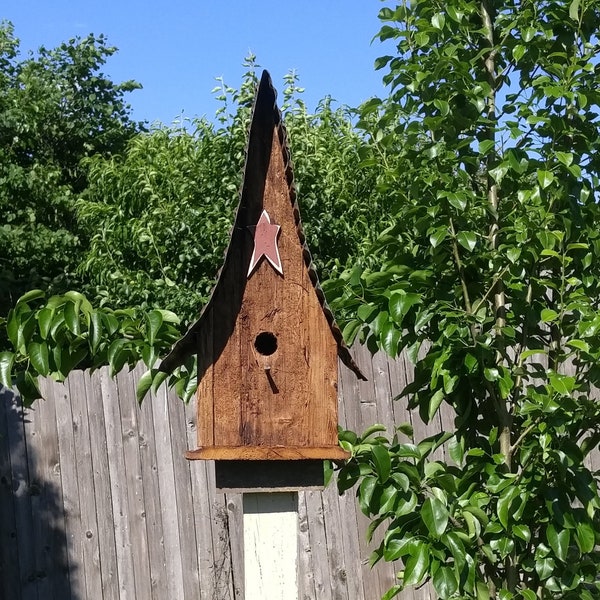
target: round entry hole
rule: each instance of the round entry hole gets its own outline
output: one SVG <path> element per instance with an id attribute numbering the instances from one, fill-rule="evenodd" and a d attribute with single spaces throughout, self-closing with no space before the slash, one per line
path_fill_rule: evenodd
<path id="1" fill-rule="evenodd" d="M 276 336 L 272 333 L 268 332 L 262 332 L 256 336 L 255 340 L 254 345 L 256 349 L 261 355 L 268 356 L 274 354 L 277 349 L 277 340 Z"/>

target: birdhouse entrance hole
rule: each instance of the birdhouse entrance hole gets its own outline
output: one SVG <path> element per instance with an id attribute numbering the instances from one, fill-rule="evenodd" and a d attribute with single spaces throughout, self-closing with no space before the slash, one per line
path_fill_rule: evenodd
<path id="1" fill-rule="evenodd" d="M 255 348 L 260 355 L 266 356 L 270 356 L 276 352 L 278 346 L 277 343 L 277 337 L 273 333 L 267 332 L 262 332 L 256 336 L 254 343 Z"/>

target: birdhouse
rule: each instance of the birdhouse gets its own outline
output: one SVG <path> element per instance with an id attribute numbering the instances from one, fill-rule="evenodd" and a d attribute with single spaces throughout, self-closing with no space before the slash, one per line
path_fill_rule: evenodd
<path id="1" fill-rule="evenodd" d="M 338 419 L 337 402 L 338 358 L 360 378 L 364 377 L 350 355 L 319 285 L 301 225 L 285 132 L 269 74 L 265 71 L 262 76 L 254 104 L 241 197 L 224 262 L 210 299 L 198 319 L 162 363 L 161 369 L 170 372 L 195 351 L 198 362 L 197 419 L 198 448 L 187 452 L 187 459 L 232 460 L 277 460 L 344 459 L 348 454 L 339 446 L 337 432 Z"/>

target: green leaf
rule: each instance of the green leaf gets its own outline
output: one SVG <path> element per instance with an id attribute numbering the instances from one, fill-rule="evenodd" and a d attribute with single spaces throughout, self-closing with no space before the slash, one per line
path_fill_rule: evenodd
<path id="1" fill-rule="evenodd" d="M 64 316 L 67 327 L 74 335 L 79 336 L 80 332 L 80 328 L 79 317 L 74 301 L 69 301 L 65 303 L 64 310 Z"/>
<path id="2" fill-rule="evenodd" d="M 364 440 L 363 441 L 367 439 L 375 433 L 384 432 L 387 430 L 386 426 L 382 424 L 374 424 L 366 429 L 362 434 L 361 436 L 361 440 Z"/>
<path id="3" fill-rule="evenodd" d="M 157 308 L 158 311 L 161 315 L 164 322 L 175 324 L 177 325 L 180 324 L 180 320 L 178 316 L 173 312 L 168 310 L 158 309 Z"/>
<path id="4" fill-rule="evenodd" d="M 537 177 L 539 184 L 542 189 L 545 189 L 551 185 L 555 179 L 553 174 L 549 171 L 541 169 L 537 171 Z"/>
<path id="5" fill-rule="evenodd" d="M 44 308 L 38 311 L 36 318 L 37 318 L 39 329 L 42 339 L 46 340 L 50 332 L 51 327 L 54 313 L 54 310 L 49 308 Z"/>
<path id="6" fill-rule="evenodd" d="M 530 350 L 526 350 L 521 353 L 521 358 L 523 361 L 532 356 L 537 354 L 546 355 L 548 354 L 547 350 L 539 349 L 528 349 Z"/>
<path id="7" fill-rule="evenodd" d="M 364 478 L 359 487 L 358 494 L 360 508 L 363 513 L 368 516 L 372 513 L 370 508 L 372 497 L 378 482 L 377 478 L 370 476 Z"/>
<path id="8" fill-rule="evenodd" d="M 496 367 L 492 367 L 490 368 L 485 368 L 484 371 L 484 375 L 485 379 L 491 382 L 497 381 L 500 377 L 500 373 L 498 368 Z"/>
<path id="9" fill-rule="evenodd" d="M 541 580 L 546 580 L 551 576 L 554 571 L 555 567 L 555 562 L 552 558 L 548 557 L 541 557 L 536 559 L 535 564 L 535 569 Z"/>
<path id="10" fill-rule="evenodd" d="M 357 311 L 357 315 L 361 321 L 368 323 L 373 319 L 378 311 L 378 307 L 372 304 L 362 304 Z"/>
<path id="11" fill-rule="evenodd" d="M 19 316 L 15 310 L 11 309 L 8 314 L 7 321 L 7 333 L 10 341 L 15 349 L 16 350 L 20 350 L 22 343 L 21 325 Z"/>
<path id="12" fill-rule="evenodd" d="M 559 317 L 559 313 L 557 311 L 550 309 L 543 309 L 540 314 L 541 321 L 546 323 L 555 321 Z"/>
<path id="13" fill-rule="evenodd" d="M 380 337 L 380 343 L 382 348 L 387 354 L 393 358 L 397 355 L 400 338 L 400 332 L 397 328 L 394 323 L 388 322 L 383 325 Z"/>
<path id="14" fill-rule="evenodd" d="M 579 21 L 579 10 L 580 0 L 572 0 L 572 1 L 569 6 L 569 17 L 573 20 L 577 22 Z"/>
<path id="15" fill-rule="evenodd" d="M 127 343 L 125 339 L 117 339 L 111 343 L 108 349 L 107 356 L 110 368 L 111 376 L 119 372 L 123 367 L 126 360 L 126 354 L 124 349 Z"/>
<path id="16" fill-rule="evenodd" d="M 153 380 L 153 376 L 151 371 L 146 371 L 140 378 L 137 385 L 136 392 L 136 396 L 138 404 L 141 404 L 143 400 L 150 388 L 152 384 Z"/>
<path id="17" fill-rule="evenodd" d="M 525 46 L 521 44 L 516 44 L 518 45 L 515 45 L 512 51 L 513 57 L 517 63 L 518 63 L 525 54 L 526 50 Z"/>
<path id="18" fill-rule="evenodd" d="M 148 321 L 147 333 L 148 341 L 150 345 L 154 345 L 157 335 L 163 323 L 163 317 L 162 313 L 158 310 L 154 310 L 149 313 L 147 317 Z"/>
<path id="19" fill-rule="evenodd" d="M 97 311 L 93 311 L 90 315 L 90 322 L 89 341 L 90 351 L 92 355 L 96 354 L 99 347 L 102 336 L 102 319 L 100 315 Z"/>
<path id="20" fill-rule="evenodd" d="M 475 248 L 477 241 L 476 234 L 473 232 L 462 231 L 457 234 L 456 238 L 458 243 L 467 250 L 471 252 Z"/>
<path id="21" fill-rule="evenodd" d="M 346 324 L 343 330 L 342 335 L 344 340 L 347 345 L 351 346 L 354 342 L 363 325 L 359 320 L 353 319 Z"/>
<path id="22" fill-rule="evenodd" d="M 17 388 L 22 397 L 25 406 L 30 407 L 33 401 L 42 397 L 37 384 L 37 378 L 28 370 L 18 374 L 16 381 Z"/>
<path id="23" fill-rule="evenodd" d="M 487 139 L 480 142 L 479 143 L 479 153 L 483 155 L 487 155 L 491 150 L 495 149 L 496 144 L 494 140 Z"/>
<path id="24" fill-rule="evenodd" d="M 572 164 L 573 160 L 573 154 L 564 152 L 557 151 L 556 156 L 561 163 L 567 167 L 568 167 Z"/>
<path id="25" fill-rule="evenodd" d="M 169 375 L 168 373 L 158 370 L 153 370 L 153 374 L 152 389 L 153 393 L 156 393 L 161 384 L 166 380 Z"/>
<path id="26" fill-rule="evenodd" d="M 27 292 L 20 297 L 15 304 L 15 308 L 19 307 L 20 305 L 25 304 L 32 300 L 34 300 L 45 297 L 45 292 L 40 289 L 34 289 Z"/>
<path id="27" fill-rule="evenodd" d="M 423 504 L 421 512 L 421 518 L 432 536 L 439 538 L 445 531 L 447 526 L 449 515 L 447 508 L 442 501 L 437 498 L 427 498 Z"/>
<path id="28" fill-rule="evenodd" d="M 440 30 L 444 28 L 445 22 L 445 18 L 444 14 L 440 12 L 441 13 L 437 13 L 432 17 L 431 22 L 431 23 L 433 27 Z"/>
<path id="29" fill-rule="evenodd" d="M 550 524 L 546 530 L 546 535 L 549 544 L 558 559 L 564 562 L 566 560 L 570 539 L 570 533 L 568 529 L 562 529 L 561 531 L 557 532 L 553 524 Z"/>
<path id="30" fill-rule="evenodd" d="M 453 568 L 445 566 L 441 566 L 436 572 L 433 578 L 433 585 L 441 600 L 445 600 L 454 595 L 458 588 L 458 582 Z"/>
<path id="31" fill-rule="evenodd" d="M 389 478 L 391 470 L 391 460 L 389 452 L 386 447 L 379 445 L 374 445 L 372 448 L 372 453 L 376 471 L 380 483 L 385 483 Z"/>
<path id="32" fill-rule="evenodd" d="M 586 352 L 590 352 L 590 347 L 588 343 L 586 341 L 578 339 L 573 339 L 566 342 L 566 345 L 581 351 Z"/>
<path id="33" fill-rule="evenodd" d="M 524 589 L 519 592 L 523 599 L 526 600 L 538 600 L 538 598 L 535 592 L 531 590 L 527 589 Z"/>
<path id="34" fill-rule="evenodd" d="M 39 343 L 35 342 L 31 342 L 27 348 L 28 355 L 32 365 L 41 376 L 47 376 L 49 372 L 49 360 L 48 347 L 45 342 Z"/>
<path id="35" fill-rule="evenodd" d="M 408 293 L 401 291 L 391 295 L 389 302 L 389 311 L 391 316 L 398 325 L 401 325 L 404 317 L 407 314 L 411 307 L 421 302 L 421 295 L 414 293 Z"/>
<path id="36" fill-rule="evenodd" d="M 588 522 L 579 522 L 576 526 L 575 538 L 581 552 L 583 553 L 587 553 L 592 551 L 595 545 L 595 536 L 593 527 Z"/>
<path id="37" fill-rule="evenodd" d="M 395 585 L 391 588 L 383 595 L 381 600 L 391 600 L 395 597 L 402 591 L 403 587 L 399 585 Z"/>
<path id="38" fill-rule="evenodd" d="M 438 246 L 448 235 L 448 228 L 444 226 L 438 228 L 432 233 L 431 233 L 429 237 L 430 243 L 434 248 Z"/>
<path id="39" fill-rule="evenodd" d="M 437 412 L 439 408 L 445 397 L 443 388 L 435 392 L 431 398 L 429 402 L 428 411 L 428 420 L 431 421 Z"/>
<path id="40" fill-rule="evenodd" d="M 518 487 L 508 487 L 503 490 L 497 504 L 497 514 L 499 519 L 505 530 L 508 530 L 508 525 L 509 517 L 511 514 L 511 505 L 514 499 L 518 496 L 520 492 Z"/>
<path id="41" fill-rule="evenodd" d="M 513 386 L 513 381 L 509 370 L 504 367 L 500 367 L 501 376 L 498 380 L 498 386 L 500 393 L 502 399 L 506 399 L 510 394 L 512 390 Z"/>
<path id="42" fill-rule="evenodd" d="M 419 584 L 424 578 L 429 566 L 429 545 L 422 542 L 418 542 L 412 553 L 406 562 L 406 566 L 404 572 L 403 582 L 405 586 Z"/>
<path id="43" fill-rule="evenodd" d="M 569 395 L 573 391 L 575 387 L 576 381 L 575 377 L 563 375 L 558 373 L 551 372 L 548 377 L 550 385 L 554 390 L 561 395 Z"/>
<path id="44" fill-rule="evenodd" d="M 8 388 L 12 388 L 12 370 L 15 356 L 13 352 L 8 351 L 0 352 L 0 384 L 1 384 Z"/>

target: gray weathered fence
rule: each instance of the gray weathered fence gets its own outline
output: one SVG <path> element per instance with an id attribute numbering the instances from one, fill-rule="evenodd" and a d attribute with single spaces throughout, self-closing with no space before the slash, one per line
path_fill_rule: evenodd
<path id="1" fill-rule="evenodd" d="M 0 391 L 0 598 L 4 600 L 190 600 L 194 599 L 239 600 L 243 599 L 242 500 L 240 495 L 215 493 L 213 464 L 202 461 L 187 462 L 183 457 L 184 450 L 195 447 L 194 409 L 161 390 L 139 408 L 135 399 L 135 383 L 141 372 L 121 373 L 114 381 L 105 368 L 91 375 L 77 371 L 63 384 L 43 382 L 44 401 L 37 401 L 32 409 L 22 410 L 17 397 L 7 390 Z M 353 490 L 339 497 L 333 485 L 323 492 L 304 492 L 299 494 L 301 600 L 377 600 L 392 584 L 399 565 L 380 563 L 372 570 L 366 562 L 373 547 L 366 544 L 365 532 L 369 521 L 359 512 Z M 396 362 L 358 347 L 354 355 L 369 379 L 360 383 L 342 365 L 340 385 L 340 418 L 342 425 L 359 432 L 373 423 L 391 425 L 411 421 L 417 440 L 451 426 L 451 415 L 444 411 L 430 426 L 412 417 L 403 403 L 391 400 L 411 378 L 411 367 L 403 356 Z M 429 589 L 405 591 L 402 600 L 424 600 L 429 597 Z"/>

